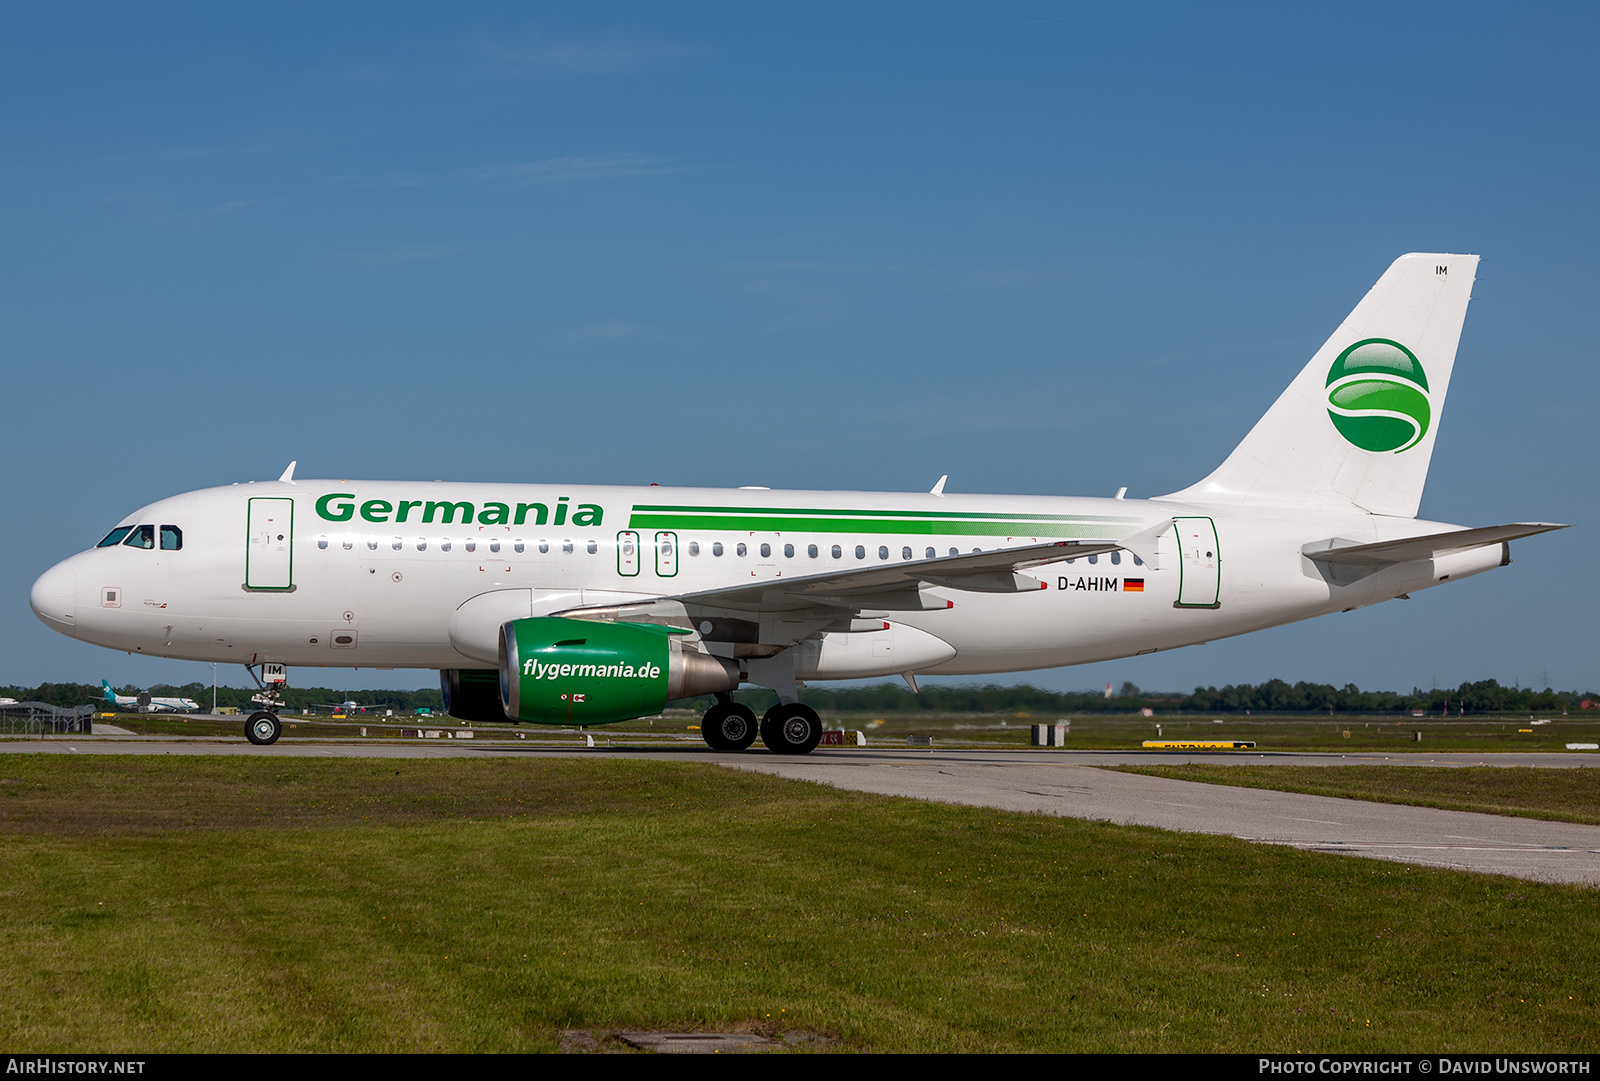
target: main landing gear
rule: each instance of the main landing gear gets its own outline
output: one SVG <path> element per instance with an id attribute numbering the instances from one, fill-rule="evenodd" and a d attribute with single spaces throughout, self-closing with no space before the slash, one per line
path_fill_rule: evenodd
<path id="1" fill-rule="evenodd" d="M 705 742 L 714 750 L 727 751 L 743 751 L 752 745 L 758 734 L 757 718 L 753 710 L 728 698 L 719 697 L 717 703 L 707 710 L 702 719 L 701 730 Z"/>
<path id="2" fill-rule="evenodd" d="M 822 723 L 818 714 L 809 706 L 796 702 L 778 704 L 768 710 L 762 719 L 760 731 L 762 742 L 775 754 L 804 755 L 816 748 L 821 741 Z"/>
<path id="3" fill-rule="evenodd" d="M 704 714 L 701 725 L 702 736 L 713 750 L 741 751 L 751 747 L 758 733 L 767 748 L 775 754 L 803 755 L 814 749 L 821 740 L 822 722 L 814 709 L 801 703 L 778 704 L 767 711 L 758 724 L 753 710 L 729 698 L 721 699 Z"/>

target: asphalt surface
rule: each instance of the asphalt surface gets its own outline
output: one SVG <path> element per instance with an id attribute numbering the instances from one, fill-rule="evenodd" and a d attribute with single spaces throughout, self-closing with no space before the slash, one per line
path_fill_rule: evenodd
<path id="1" fill-rule="evenodd" d="M 1190 762 L 1304 765 L 1405 764 L 1419 767 L 1522 766 L 1549 768 L 1600 767 L 1600 756 L 1580 753 L 1518 754 L 1449 753 L 1405 755 L 1365 754 L 1105 752 L 1044 750 L 912 750 L 864 748 L 822 749 L 800 759 L 776 756 L 761 750 L 726 755 L 689 743 L 644 747 L 597 747 L 443 739 L 381 744 L 285 740 L 265 749 L 237 740 L 54 737 L 49 739 L 0 741 L 0 753 L 167 754 L 405 758 L 582 755 L 713 764 L 892 796 L 1237 837 L 1254 842 L 1544 881 L 1600 886 L 1600 827 L 1189 782 L 1115 772 L 1094 766 Z"/>

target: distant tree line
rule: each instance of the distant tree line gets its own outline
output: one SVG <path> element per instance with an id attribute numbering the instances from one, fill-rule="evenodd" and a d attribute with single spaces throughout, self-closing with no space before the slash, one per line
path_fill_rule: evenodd
<path id="1" fill-rule="evenodd" d="M 329 706 L 352 700 L 366 707 L 408 712 L 420 707 L 440 710 L 443 704 L 441 691 L 436 687 L 413 691 L 383 690 L 344 691 L 320 687 L 299 688 L 285 687 L 282 695 L 288 710 L 301 712 L 314 706 Z M 72 706 L 103 701 L 103 688 L 97 684 L 46 683 L 33 688 L 0 687 L 0 695 L 23 701 L 39 701 L 58 706 Z M 188 697 L 199 703 L 203 711 L 211 709 L 212 685 L 194 682 L 180 686 L 160 684 L 146 688 L 129 685 L 115 688 L 115 693 L 130 697 L 148 689 L 152 697 Z M 232 707 L 247 712 L 257 708 L 250 701 L 259 689 L 217 686 L 216 701 L 219 708 Z"/>
<path id="2" fill-rule="evenodd" d="M 1493 679 L 1464 683 L 1455 688 L 1426 690 L 1415 688 L 1408 694 L 1301 682 L 1293 684 L 1274 679 L 1258 685 L 1245 684 L 1197 688 L 1190 694 L 1145 691 L 1127 681 L 1108 698 L 1102 691 L 1052 692 L 1028 684 L 930 685 L 915 694 L 898 682 L 846 688 L 807 686 L 800 696 L 814 707 L 828 713 L 1027 713 L 1033 715 L 1136 712 L 1146 708 L 1162 713 L 1322 713 L 1407 714 L 1416 710 L 1472 714 L 1558 711 L 1578 707 L 1586 700 L 1600 704 L 1600 693 L 1505 687 Z M 418 708 L 443 709 L 442 694 L 436 686 L 417 690 L 344 690 L 286 687 L 282 693 L 288 709 L 296 712 L 352 700 L 370 708 L 410 712 Z M 0 696 L 67 707 L 101 701 L 103 689 L 93 684 L 47 683 L 34 687 L 0 687 Z M 210 709 L 212 686 L 196 682 L 180 686 L 120 687 L 117 694 L 135 695 L 146 688 L 153 697 L 188 697 Z M 249 712 L 254 688 L 217 687 L 217 705 Z M 739 692 L 737 698 L 761 709 L 775 699 L 770 691 L 754 689 Z M 707 697 L 679 704 L 703 708 L 713 701 Z"/>

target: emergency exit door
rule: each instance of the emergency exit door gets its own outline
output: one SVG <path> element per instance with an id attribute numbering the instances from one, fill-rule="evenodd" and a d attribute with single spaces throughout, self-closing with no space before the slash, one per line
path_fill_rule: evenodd
<path id="1" fill-rule="evenodd" d="M 293 500 L 288 498 L 257 497 L 248 500 L 248 527 L 246 555 L 245 589 L 292 591 Z"/>
<path id="2" fill-rule="evenodd" d="M 1214 521 L 1208 517 L 1174 517 L 1174 521 L 1180 550 L 1180 574 L 1179 593 L 1174 607 L 1219 608 L 1220 580 L 1220 554 Z"/>

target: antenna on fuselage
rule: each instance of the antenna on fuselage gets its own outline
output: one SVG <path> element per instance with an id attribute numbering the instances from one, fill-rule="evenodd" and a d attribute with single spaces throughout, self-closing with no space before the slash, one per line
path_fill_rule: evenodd
<path id="1" fill-rule="evenodd" d="M 278 478 L 279 482 L 294 483 L 293 476 L 297 463 L 297 461 L 291 461 L 280 477 Z"/>
<path id="2" fill-rule="evenodd" d="M 930 494 L 941 497 L 944 495 L 944 487 L 948 479 L 948 474 L 941 476 L 935 486 L 930 490 Z"/>

